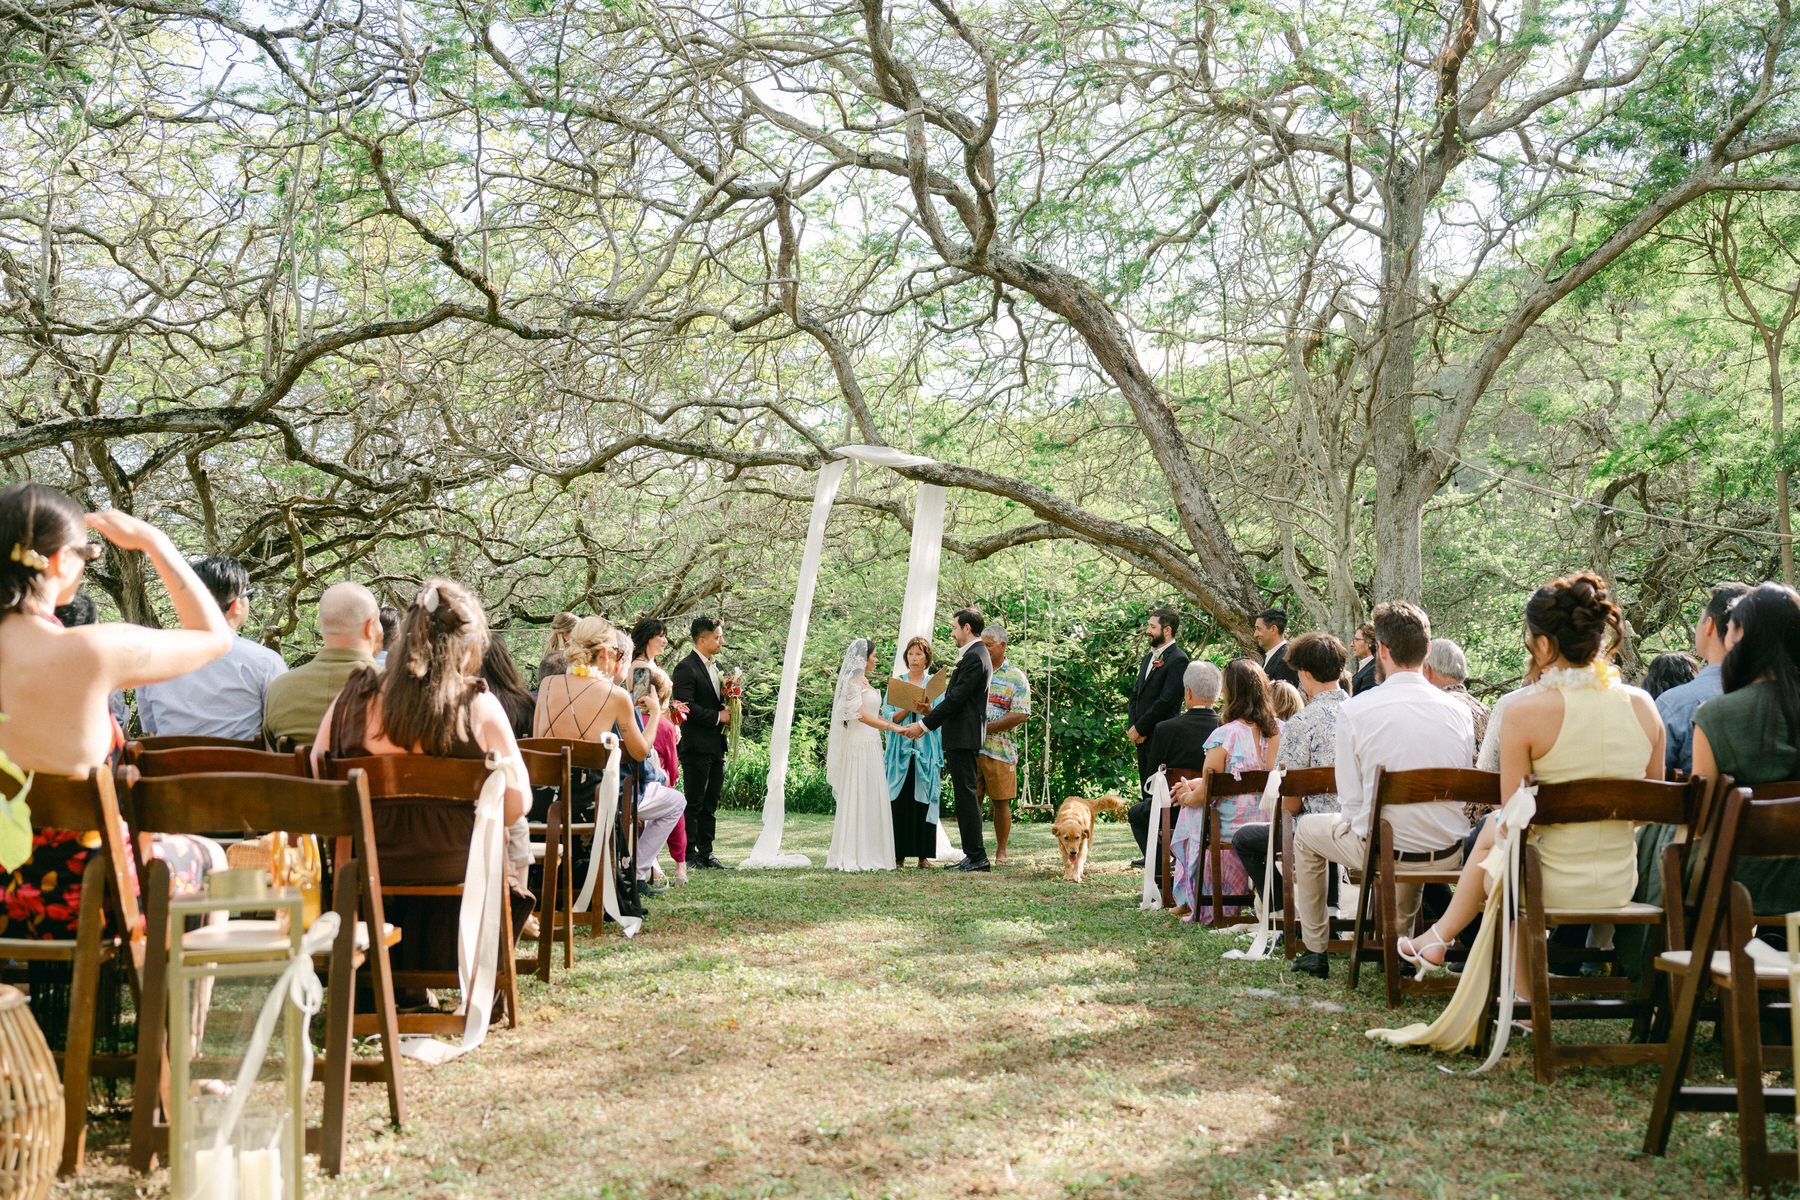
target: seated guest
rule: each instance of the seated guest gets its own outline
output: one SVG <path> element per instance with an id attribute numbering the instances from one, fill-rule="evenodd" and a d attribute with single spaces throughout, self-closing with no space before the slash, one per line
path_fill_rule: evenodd
<path id="1" fill-rule="evenodd" d="M 1439 638 L 1432 641 L 1422 672 L 1426 680 L 1436 687 L 1459 700 L 1469 709 L 1473 723 L 1475 740 L 1478 747 L 1485 734 L 1490 714 L 1489 708 L 1469 693 L 1466 686 L 1468 671 L 1466 658 L 1460 646 L 1452 640 Z"/>
<path id="2" fill-rule="evenodd" d="M 1356 630 L 1350 645 L 1351 653 L 1362 665 L 1355 670 L 1349 690 L 1350 695 L 1359 695 L 1379 683 L 1379 665 L 1374 652 L 1374 630 L 1372 622 L 1364 621 Z"/>
<path id="3" fill-rule="evenodd" d="M 379 608 L 380 631 L 380 642 L 378 650 L 374 657 L 377 665 L 385 667 L 387 656 L 387 647 L 392 644 L 398 635 L 401 614 L 399 610 L 389 605 L 384 605 Z"/>
<path id="4" fill-rule="evenodd" d="M 535 707 L 533 736 L 596 742 L 602 733 L 611 732 L 620 737 L 624 754 L 642 762 L 654 749 L 654 733 L 661 720 L 660 704 L 653 701 L 648 707 L 655 711 L 647 734 L 635 717 L 631 693 L 616 678 L 624 659 L 612 625 L 602 617 L 592 616 L 579 619 L 568 636 L 565 652 L 569 672 L 544 679 L 540 685 Z"/>
<path id="5" fill-rule="evenodd" d="M 1726 655 L 1725 639 L 1729 614 L 1734 604 L 1751 589 L 1742 583 L 1728 582 L 1714 587 L 1696 620 L 1693 644 L 1694 652 L 1704 663 L 1692 681 L 1670 688 L 1655 699 L 1665 727 L 1666 770 L 1688 772 L 1691 768 L 1691 741 L 1694 713 L 1702 703 L 1722 694 L 1721 664 Z"/>
<path id="6" fill-rule="evenodd" d="M 1342 706 L 1351 697 L 1340 685 L 1346 654 L 1343 643 L 1329 634 L 1311 632 L 1292 640 L 1286 660 L 1296 673 L 1307 700 L 1304 709 L 1283 723 L 1276 765 L 1288 770 L 1334 766 L 1337 723 Z M 1253 888 L 1262 891 L 1272 829 L 1268 822 L 1241 825 L 1231 843 L 1243 863 Z M 1303 814 L 1336 813 L 1340 807 L 1335 793 L 1306 797 L 1303 801 Z M 1268 905 L 1271 912 L 1281 905 L 1280 875 L 1276 872 Z M 1327 889 L 1334 894 L 1337 880 L 1333 871 Z"/>
<path id="7" fill-rule="evenodd" d="M 323 716 L 312 743 L 315 772 L 327 753 L 338 759 L 385 755 L 423 755 L 458 758 L 518 758 L 517 743 L 505 710 L 477 674 L 489 635 L 485 614 L 477 598 L 465 586 L 446 579 L 428 579 L 406 611 L 386 670 L 366 667 L 353 673 Z M 374 809 L 374 830 L 385 883 L 420 885 L 463 882 L 469 850 L 470 823 L 437 806 L 383 804 Z M 437 970 L 457 960 L 457 898 L 397 895 L 387 905 L 387 918 L 405 931 L 395 955 L 395 970 Z M 508 879 L 513 892 L 514 939 L 531 916 L 535 898 L 521 885 L 510 853 Z M 505 791 L 503 821 L 508 828 L 523 822 L 528 803 L 527 790 L 509 785 Z"/>
<path id="8" fill-rule="evenodd" d="M 1693 655 L 1683 652 L 1669 652 L 1658 655 L 1650 664 L 1641 686 L 1654 699 L 1673 688 L 1692 681 L 1698 674 L 1699 662 Z"/>
<path id="9" fill-rule="evenodd" d="M 1424 612 L 1409 602 L 1389 601 L 1377 606 L 1373 616 L 1377 653 L 1384 679 L 1381 685 L 1343 704 L 1338 716 L 1335 765 L 1340 812 L 1302 816 L 1294 826 L 1293 898 L 1306 952 L 1296 958 L 1290 969 L 1325 979 L 1329 971 L 1326 950 L 1328 937 L 1327 878 L 1335 863 L 1361 870 L 1367 849 L 1377 768 L 1393 771 L 1445 767 L 1466 768 L 1475 754 L 1472 720 L 1468 707 L 1426 682 L 1420 670 L 1430 649 L 1430 624 Z M 1460 865 L 1469 822 L 1461 807 L 1447 802 L 1406 806 L 1389 817 L 1402 860 L 1413 870 L 1448 870 Z M 1418 884 L 1398 883 L 1399 925 L 1410 928 L 1421 902 Z"/>
<path id="10" fill-rule="evenodd" d="M 491 635 L 482 659 L 481 676 L 507 713 L 515 737 L 531 737 L 534 722 L 535 696 L 526 688 L 503 637 Z"/>
<path id="11" fill-rule="evenodd" d="M 1305 706 L 1306 698 L 1298 686 L 1282 679 L 1271 683 L 1271 702 L 1277 719 L 1285 722 L 1300 711 Z M 1291 643 L 1288 649 L 1291 657 Z"/>
<path id="12" fill-rule="evenodd" d="M 1539 673 L 1539 690 L 1511 704 L 1502 735 L 1499 799 L 1504 802 L 1530 774 L 1546 784 L 1593 778 L 1663 778 L 1663 725 L 1648 694 L 1623 684 L 1611 660 L 1622 639 L 1622 618 L 1602 578 L 1585 571 L 1538 588 L 1525 607 L 1527 649 Z M 1497 814 L 1488 818 L 1447 912 L 1418 939 L 1398 937 L 1398 954 L 1425 973 L 1441 965 L 1453 940 L 1480 911 L 1483 921 L 1450 1004 L 1432 1024 L 1369 1033 L 1395 1044 L 1419 1044 L 1454 1053 L 1469 1047 L 1477 1037 L 1486 1004 L 1499 929 L 1500 878 L 1507 865 L 1505 849 L 1494 845 Z M 1547 907 L 1614 907 L 1629 902 L 1636 882 L 1636 847 L 1629 821 L 1594 821 L 1562 825 L 1532 825 L 1525 835 L 1542 863 L 1542 903 Z M 1519 999 L 1528 1000 L 1529 975 L 1518 973 Z"/>
<path id="13" fill-rule="evenodd" d="M 58 605 L 54 611 L 55 618 L 65 629 L 96 624 L 99 620 L 99 610 L 93 599 L 84 593 L 78 592 L 66 604 Z M 130 722 L 130 710 L 122 689 L 115 689 L 108 695 L 108 709 L 121 732 L 127 730 Z"/>
<path id="14" fill-rule="evenodd" d="M 540 687 L 543 679 L 552 675 L 559 675 L 565 672 L 567 665 L 564 652 L 570 635 L 578 619 L 572 612 L 559 612 L 552 622 L 545 650 L 540 660 L 538 675 Z"/>
<path id="15" fill-rule="evenodd" d="M 221 657 L 232 645 L 231 630 L 215 602 L 163 532 L 119 510 L 87 514 L 64 493 L 37 483 L 19 482 L 0 488 L 0 697 L 5 697 L 5 719 L 0 721 L 0 794 L 15 798 L 22 780 L 8 769 L 77 778 L 113 763 L 125 742 L 107 706 L 111 692 L 181 677 Z M 33 837 L 31 858 L 0 878 L 5 894 L 0 933 L 11 938 L 73 939 L 84 863 L 102 844 L 97 831 L 38 830 Z M 52 614 L 75 595 L 87 563 L 98 557 L 102 547 L 85 536 L 90 527 L 123 551 L 144 550 L 170 596 L 179 630 L 110 622 L 64 629 Z M 213 860 L 192 838 L 158 838 L 153 852 L 168 863 L 177 890 L 196 890 Z"/>
<path id="16" fill-rule="evenodd" d="M 680 771 L 678 753 L 682 715 L 672 704 L 672 679 L 657 661 L 668 645 L 667 628 L 663 621 L 645 617 L 634 626 L 631 635 L 633 649 L 631 659 L 632 685 L 635 696 L 644 677 L 656 691 L 665 715 L 653 740 L 658 763 L 670 787 L 676 788 Z M 667 836 L 667 848 L 675 865 L 672 881 L 676 886 L 688 882 L 686 859 L 687 840 L 684 796 L 683 812 Z M 667 882 L 652 859 L 652 884 Z M 648 673 L 640 678 L 639 671 Z"/>
<path id="17" fill-rule="evenodd" d="M 136 689 L 140 728 L 146 736 L 206 736 L 244 740 L 261 740 L 264 723 L 264 701 L 269 684 L 288 669 L 278 653 L 238 635 L 227 653 L 188 675 Z M 226 555 L 216 555 L 194 564 L 192 569 L 213 596 L 233 633 L 241 629 L 249 616 L 250 584 L 248 573 L 239 561 Z"/>
<path id="18" fill-rule="evenodd" d="M 269 686 L 264 708 L 263 740 L 272 747 L 285 738 L 304 745 L 318 729 L 324 714 L 351 674 L 364 668 L 378 668 L 374 653 L 381 648 L 382 627 L 378 607 L 372 594 L 360 583 L 346 582 L 330 586 L 320 597 L 317 618 L 323 647 L 310 661 L 274 679 Z"/>
<path id="19" fill-rule="evenodd" d="M 645 824 L 637 844 L 637 877 L 642 882 L 654 884 L 662 877 L 658 864 L 658 857 L 666 843 L 676 859 L 676 883 L 686 883 L 685 830 L 680 845 L 676 845 L 675 830 L 684 827 L 686 799 L 675 785 L 679 765 L 677 761 L 679 729 L 672 720 L 664 719 L 657 724 L 653 741 L 652 757 L 664 778 L 662 782 L 648 782 L 638 811 Z M 650 685 L 660 710 L 666 711 L 672 700 L 672 680 L 658 668 L 651 674 Z M 640 712 L 647 716 L 648 709 L 640 707 Z"/>
<path id="20" fill-rule="evenodd" d="M 1222 722 L 1205 743 L 1205 769 L 1240 776 L 1245 771 L 1267 770 L 1279 749 L 1281 726 L 1272 709 L 1268 679 L 1253 659 L 1236 659 L 1224 671 Z M 1204 778 L 1182 781 L 1171 790 L 1171 800 L 1181 806 L 1172 837 L 1173 890 L 1177 905 L 1175 912 L 1186 920 L 1207 922 L 1213 919 L 1212 907 L 1200 901 L 1212 892 L 1212 855 L 1204 854 L 1206 789 Z M 1229 843 L 1239 827 L 1257 814 L 1258 796 L 1239 796 L 1221 800 L 1217 806 L 1220 842 Z M 1220 850 L 1221 894 L 1244 894 L 1249 891 L 1246 873 L 1234 850 Z M 1236 915 L 1242 907 L 1227 905 L 1223 916 Z"/>
<path id="21" fill-rule="evenodd" d="M 1194 659 L 1183 672 L 1184 713 L 1160 723 L 1149 741 L 1147 759 L 1153 770 L 1164 767 L 1196 772 L 1204 771 L 1207 741 L 1220 722 L 1215 708 L 1222 686 L 1222 675 L 1217 665 Z M 1128 820 L 1141 853 L 1147 853 L 1152 803 L 1148 797 L 1140 797 L 1128 810 Z M 1141 868 L 1145 863 L 1140 857 L 1132 866 Z"/>

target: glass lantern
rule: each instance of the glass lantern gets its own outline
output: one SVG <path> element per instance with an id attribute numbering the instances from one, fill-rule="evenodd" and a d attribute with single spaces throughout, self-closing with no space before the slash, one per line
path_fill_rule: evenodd
<path id="1" fill-rule="evenodd" d="M 298 888 L 271 889 L 262 870 L 232 870 L 213 873 L 204 892 L 175 897 L 170 901 L 169 1017 L 171 1189 L 172 1200 L 301 1200 L 303 1171 L 305 1087 L 311 1061 L 306 1015 L 289 998 L 284 975 L 302 952 L 304 898 Z M 278 1065 L 264 1060 L 271 1042 L 279 1038 L 283 1044 Z M 206 1006 L 200 1019 L 196 997 Z"/>

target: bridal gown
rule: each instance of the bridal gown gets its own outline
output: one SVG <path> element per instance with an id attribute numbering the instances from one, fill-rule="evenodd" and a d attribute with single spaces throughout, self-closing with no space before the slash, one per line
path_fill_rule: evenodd
<path id="1" fill-rule="evenodd" d="M 881 734 L 876 728 L 852 719 L 839 730 L 840 748 L 836 762 L 828 762 L 828 776 L 836 801 L 832 840 L 826 861 L 827 868 L 846 871 L 892 870 L 896 866 L 892 815 Z M 878 716 L 880 704 L 878 693 L 865 687 L 861 689 L 861 712 L 872 718 Z M 833 720 L 841 720 L 843 715 L 834 711 Z"/>

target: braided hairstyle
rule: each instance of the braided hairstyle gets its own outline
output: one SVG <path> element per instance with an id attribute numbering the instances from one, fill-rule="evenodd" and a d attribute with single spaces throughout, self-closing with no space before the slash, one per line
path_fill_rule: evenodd
<path id="1" fill-rule="evenodd" d="M 1611 600 L 1606 582 L 1595 572 L 1583 571 L 1556 579 L 1535 591 L 1527 603 L 1525 613 L 1527 628 L 1531 635 L 1551 638 L 1563 658 L 1577 666 L 1586 666 L 1600 653 L 1610 660 L 1623 639 L 1622 610 Z"/>
<path id="2" fill-rule="evenodd" d="M 21 611 L 38 590 L 45 569 L 35 563 L 49 559 L 67 547 L 78 546 L 86 540 L 85 510 L 62 491 L 35 482 L 17 482 L 0 489 L 0 616 Z"/>
<path id="3" fill-rule="evenodd" d="M 486 685 L 476 677 L 489 640 L 487 620 L 481 604 L 467 587 L 448 579 L 429 578 L 403 615 L 398 644 L 390 651 L 381 691 L 381 719 L 384 735 L 396 745 L 431 755 L 446 756 L 473 740 L 469 706 Z"/>

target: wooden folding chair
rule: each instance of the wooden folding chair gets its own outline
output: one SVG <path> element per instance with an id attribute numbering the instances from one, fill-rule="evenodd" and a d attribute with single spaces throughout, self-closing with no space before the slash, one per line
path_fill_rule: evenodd
<path id="1" fill-rule="evenodd" d="M 1157 877 L 1161 890 L 1164 908 L 1174 908 L 1172 837 L 1179 806 L 1172 800 L 1163 812 L 1157 834 Z M 1162 769 L 1172 793 L 1176 783 L 1202 778 L 1202 772 L 1178 768 L 1168 768 L 1164 765 Z"/>
<path id="2" fill-rule="evenodd" d="M 262 751 L 265 745 L 260 738 L 245 740 L 195 735 L 145 736 L 126 745 L 126 762 L 131 762 L 139 751 L 202 747 L 231 748 Z"/>
<path id="3" fill-rule="evenodd" d="M 1652 950 L 1660 949 L 1665 933 L 1665 906 L 1630 901 L 1617 907 L 1545 906 L 1541 855 L 1529 841 L 1522 849 L 1521 908 L 1517 931 L 1526 953 L 1522 963 L 1532 995 L 1530 1018 L 1536 1080 L 1551 1083 L 1559 1065 L 1636 1065 L 1662 1062 L 1667 1043 L 1648 1039 L 1655 992 L 1655 971 L 1647 971 L 1635 985 L 1626 978 L 1550 974 L 1551 961 L 1618 963 L 1616 951 L 1593 948 L 1552 949 L 1549 945 L 1549 931 L 1560 926 L 1641 925 L 1650 927 Z M 1538 784 L 1534 827 L 1612 820 L 1645 823 L 1687 825 L 1694 821 L 1710 788 L 1703 778 L 1679 783 L 1636 779 L 1597 779 Z M 1631 1019 L 1633 1041 L 1575 1044 L 1555 1042 L 1553 1021 L 1560 1019 Z M 1502 948 L 1496 948 L 1487 1005 L 1494 1005 Z M 1483 1043 L 1491 1024 L 1484 1014 Z"/>
<path id="4" fill-rule="evenodd" d="M 1267 771 L 1246 771 L 1236 779 L 1228 772 L 1208 769 L 1204 774 L 1206 794 L 1202 853 L 1210 866 L 1210 890 L 1207 895 L 1212 917 L 1205 923 L 1208 928 L 1225 928 L 1256 923 L 1253 888 L 1241 893 L 1226 894 L 1223 885 L 1223 844 L 1220 802 L 1227 799 L 1253 798 L 1249 801 L 1253 806 L 1267 786 Z M 1222 910 L 1227 903 L 1241 908 L 1240 914 L 1225 916 Z M 1200 901 L 1198 884 L 1196 880 L 1196 912 Z"/>
<path id="5" fill-rule="evenodd" d="M 306 756 L 298 751 L 276 752 L 236 747 L 198 746 L 151 750 L 140 747 L 129 762 L 145 778 L 211 773 L 266 774 L 298 778 L 312 778 L 311 766 Z"/>
<path id="6" fill-rule="evenodd" d="M 327 960 L 326 1055 L 314 1071 L 325 1087 L 322 1124 L 307 1129 L 307 1149 L 319 1153 L 322 1169 L 334 1176 L 340 1170 L 346 1142 L 346 1107 L 350 1082 L 382 1082 L 387 1088 L 391 1124 L 401 1127 L 405 1111 L 398 1064 L 398 1034 L 389 948 L 399 939 L 385 920 L 369 795 L 363 774 L 352 770 L 341 782 L 324 782 L 268 774 L 218 773 L 145 778 L 129 765 L 120 771 L 121 793 L 137 832 L 207 833 L 231 827 L 254 835 L 278 830 L 333 840 L 341 849 L 331 909 L 339 914 L 340 930 Z M 144 854 L 139 860 L 147 914 L 148 950 L 143 999 L 139 1014 L 139 1041 L 130 1158 L 135 1169 L 148 1171 L 155 1155 L 168 1153 L 168 1127 L 154 1116 L 166 1089 L 165 1056 L 170 883 L 167 865 Z M 380 1035 L 382 1054 L 379 1058 L 353 1057 L 355 973 L 373 951 L 371 978 L 376 1007 L 370 1018 Z"/>
<path id="7" fill-rule="evenodd" d="M 1761 1076 L 1768 1067 L 1792 1066 L 1792 1050 L 1762 1046 L 1760 992 L 1777 989 L 1785 1007 L 1787 974 L 1757 971 L 1745 948 L 1758 926 L 1751 894 L 1735 877 L 1742 858 L 1800 858 L 1800 798 L 1755 799 L 1745 787 L 1726 790 L 1713 847 L 1699 867 L 1704 874 L 1697 915 L 1689 931 L 1690 949 L 1661 956 L 1679 959 L 1666 1054 L 1643 1146 L 1645 1154 L 1665 1154 L 1676 1112 L 1737 1112 L 1741 1167 L 1746 1194 L 1768 1190 L 1773 1179 L 1793 1179 L 1798 1165 L 1793 1152 L 1773 1152 L 1768 1149 L 1766 1118 L 1771 1113 L 1791 1116 L 1795 1110 L 1795 1088 L 1764 1087 Z M 1700 995 L 1709 984 L 1720 989 L 1733 1081 L 1727 1085 L 1690 1085 L 1686 1081 L 1698 1028 Z"/>
<path id="8" fill-rule="evenodd" d="M 41 773 L 35 774 L 27 800 L 34 830 L 97 831 L 101 844 L 82 867 L 75 939 L 42 940 L 23 937 L 0 937 L 0 962 L 9 963 L 3 975 L 11 981 L 28 982 L 26 963 L 37 961 L 69 962 L 71 973 L 68 1022 L 63 1050 L 55 1054 L 63 1069 L 65 1129 L 60 1175 L 77 1175 L 83 1163 L 90 1083 L 93 1077 L 130 1078 L 136 1070 L 133 1055 L 95 1055 L 94 1048 L 102 962 L 130 955 L 129 986 L 136 991 L 144 958 L 143 937 L 135 889 L 128 873 L 132 862 L 111 774 L 97 770 L 83 778 L 69 779 Z"/>
<path id="9" fill-rule="evenodd" d="M 531 833 L 544 835 L 544 841 L 533 845 L 534 856 L 540 859 L 542 868 L 539 889 L 539 930 L 536 955 L 530 960 L 521 960 L 520 967 L 546 983 L 550 982 L 552 945 L 558 939 L 556 913 L 567 915 L 574 899 L 568 856 L 563 853 L 567 810 L 571 788 L 571 754 L 566 746 L 551 752 L 521 747 L 520 752 L 531 787 L 556 787 L 559 798 L 551 804 L 544 825 L 532 824 Z M 567 969 L 573 966 L 572 921 L 564 919 L 559 927 Z"/>
<path id="10" fill-rule="evenodd" d="M 1388 817 L 1394 808 L 1427 803 L 1492 804 L 1499 791 L 1499 774 L 1463 768 L 1422 769 L 1390 772 L 1378 767 L 1367 845 L 1353 930 L 1348 987 L 1356 990 L 1362 961 L 1382 962 L 1388 1007 L 1399 1008 L 1407 995 L 1453 992 L 1457 979 L 1440 975 L 1421 979 L 1405 975 L 1394 940 L 1413 931 L 1399 928 L 1397 887 L 1400 881 L 1421 886 L 1429 883 L 1456 884 L 1461 870 L 1432 870 L 1408 865 L 1432 860 L 1427 852 L 1400 852 Z M 1374 921 L 1370 920 L 1371 905 L 1376 907 Z M 1464 952 L 1453 948 L 1450 953 L 1460 956 Z"/>
<path id="11" fill-rule="evenodd" d="M 418 852 L 415 846 L 389 844 L 382 836 L 384 818 L 406 807 L 447 810 L 454 822 L 464 822 L 472 838 L 475 816 L 475 803 L 489 773 L 482 759 L 397 755 L 326 759 L 325 769 L 330 778 L 343 779 L 358 769 L 366 774 L 373 816 L 375 853 L 385 865 L 379 885 L 382 897 L 462 897 L 469 844 L 467 837 L 461 843 L 462 856 L 451 873 L 445 866 L 442 878 L 415 877 L 410 859 Z M 519 1008 L 510 888 L 501 882 L 502 943 L 498 963 L 497 999 L 505 1006 L 509 1029 L 517 1025 Z M 398 1026 L 402 1033 L 460 1035 L 466 1022 L 461 1014 L 434 1012 L 398 1014 Z M 461 983 L 456 962 L 443 968 L 393 970 L 394 988 L 459 988 Z M 371 1032 L 369 1019 L 358 1016 L 356 1033 Z"/>
<path id="12" fill-rule="evenodd" d="M 572 787 L 562 794 L 564 826 L 559 860 L 563 865 L 568 907 L 561 910 L 540 903 L 540 931 L 547 936 L 562 936 L 572 930 L 577 915 L 571 912 L 576 885 L 573 876 L 574 839 L 582 836 L 591 840 L 590 853 L 604 853 L 604 846 L 597 834 L 594 819 L 579 820 L 573 809 Z M 553 753 L 568 751 L 572 770 L 585 770 L 599 774 L 605 770 L 608 753 L 600 743 L 563 738 L 520 738 L 520 749 Z M 600 896 L 596 894 L 585 917 L 590 937 L 600 937 L 604 916 Z M 621 785 L 621 824 L 624 824 L 625 785 L 622 772 Z M 565 966 L 572 965 L 572 934 L 568 939 Z M 541 962 L 538 969 L 540 979 L 547 979 L 547 965 Z M 552 920 L 549 930 L 543 929 L 546 915 Z M 609 869 L 610 865 L 603 860 L 602 869 Z M 621 752 L 622 767 L 627 757 Z"/>
<path id="13" fill-rule="evenodd" d="M 1293 861 L 1294 827 L 1303 810 L 1303 801 L 1313 796 L 1335 794 L 1337 787 L 1334 767 L 1316 767 L 1290 770 L 1284 774 L 1279 790 L 1281 801 L 1272 825 L 1269 852 L 1274 857 L 1282 879 L 1282 900 L 1281 913 L 1284 959 L 1293 959 L 1303 952 L 1297 910 L 1294 901 L 1294 874 L 1290 867 Z M 1328 927 L 1331 933 L 1348 932 L 1354 924 L 1351 920 L 1328 915 Z M 1347 953 L 1352 944 L 1346 939 L 1331 937 L 1327 945 L 1327 953 Z M 1327 870 L 1335 870 L 1337 865 L 1328 863 Z"/>

